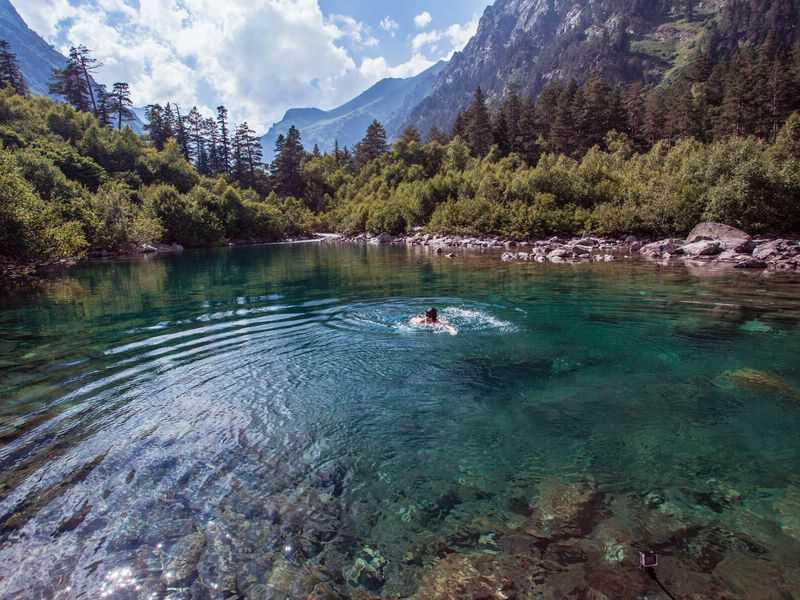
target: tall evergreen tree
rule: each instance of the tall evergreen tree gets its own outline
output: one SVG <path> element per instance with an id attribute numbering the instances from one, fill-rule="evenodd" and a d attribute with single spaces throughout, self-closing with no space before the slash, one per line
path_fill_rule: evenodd
<path id="1" fill-rule="evenodd" d="M 107 91 L 107 87 L 103 84 L 98 84 L 96 88 L 96 93 L 97 111 L 96 117 L 98 121 L 107 127 L 111 127 L 113 120 L 113 116 L 111 110 L 111 94 Z"/>
<path id="2" fill-rule="evenodd" d="M 117 129 L 121 131 L 123 127 L 123 123 L 133 120 L 135 116 L 132 110 L 133 104 L 130 97 L 129 84 L 122 82 L 116 82 L 113 86 L 109 101 L 109 109 L 111 114 L 114 115 Z"/>
<path id="3" fill-rule="evenodd" d="M 361 168 L 372 161 L 387 153 L 389 149 L 386 131 L 383 125 L 379 121 L 375 120 L 369 126 L 365 136 L 362 141 L 357 144 L 355 161 L 357 168 Z"/>
<path id="4" fill-rule="evenodd" d="M 174 129 L 176 140 L 186 161 L 191 161 L 191 149 L 190 145 L 191 141 L 186 125 L 185 120 L 181 115 L 179 106 L 176 103 L 175 108 L 175 120 L 173 129 Z"/>
<path id="5" fill-rule="evenodd" d="M 442 145 L 446 145 L 449 141 L 447 136 L 444 131 L 437 127 L 433 125 L 428 132 L 427 137 L 427 143 L 435 142 Z"/>
<path id="6" fill-rule="evenodd" d="M 145 125 L 145 131 L 147 131 L 152 142 L 156 149 L 160 151 L 163 150 L 169 138 L 166 120 L 164 110 L 160 104 L 147 105 L 145 112 L 146 118 L 148 122 Z"/>
<path id="7" fill-rule="evenodd" d="M 83 82 L 85 87 L 89 94 L 95 116 L 98 116 L 98 107 L 94 92 L 94 87 L 91 74 L 96 72 L 102 65 L 91 55 L 91 51 L 84 44 L 70 49 L 70 60 L 75 62 L 83 77 Z"/>
<path id="8" fill-rule="evenodd" d="M 193 106 L 185 119 L 187 132 L 190 142 L 190 153 L 194 160 L 195 164 L 199 167 L 204 154 L 203 122 L 203 118 L 196 106 Z"/>
<path id="9" fill-rule="evenodd" d="M 16 93 L 24 96 L 28 94 L 28 87 L 24 77 L 19 67 L 17 57 L 11 50 L 10 44 L 5 40 L 0 40 L 0 88 L 12 88 Z"/>
<path id="10" fill-rule="evenodd" d="M 467 142 L 474 155 L 482 157 L 487 155 L 493 141 L 491 121 L 482 90 L 479 86 L 476 90 L 473 102 L 469 110 L 469 122 L 467 128 Z"/>
<path id="11" fill-rule="evenodd" d="M 65 100 L 77 110 L 83 112 L 90 112 L 92 105 L 90 100 L 89 89 L 86 85 L 82 70 L 77 57 L 71 55 L 63 69 L 53 69 L 49 85 L 49 92 L 55 95 L 59 95 L 65 98 Z"/>
<path id="12" fill-rule="evenodd" d="M 263 153 L 259 140 L 255 135 L 255 131 L 251 130 L 246 121 L 236 128 L 233 140 L 234 152 L 234 172 L 241 185 L 245 187 L 255 188 L 257 184 L 257 173 L 260 169 Z"/>
<path id="13" fill-rule="evenodd" d="M 208 166 L 206 175 L 214 176 L 223 172 L 220 157 L 219 135 L 218 124 L 214 118 L 206 118 L 203 122 L 203 133 L 205 141 L 207 145 L 206 149 Z"/>
<path id="14" fill-rule="evenodd" d="M 220 172 L 227 173 L 230 171 L 231 156 L 230 147 L 230 135 L 228 127 L 228 111 L 226 107 L 222 105 L 217 108 L 217 122 L 219 130 L 219 150 Z"/>
<path id="15" fill-rule="evenodd" d="M 282 197 L 304 198 L 305 184 L 303 179 L 301 169 L 304 151 L 299 130 L 292 125 L 284 138 L 279 137 L 279 142 L 276 146 L 276 155 L 271 167 L 273 187 L 276 193 Z"/>

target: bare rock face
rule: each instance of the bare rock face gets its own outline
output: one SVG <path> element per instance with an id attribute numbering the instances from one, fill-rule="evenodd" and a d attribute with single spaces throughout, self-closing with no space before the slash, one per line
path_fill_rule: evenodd
<path id="1" fill-rule="evenodd" d="M 706 240 L 713 240 L 719 242 L 719 247 L 723 250 L 731 250 L 740 253 L 751 253 L 754 247 L 751 236 L 742 230 L 721 223 L 711 222 L 707 222 L 697 225 L 686 238 L 687 243 L 691 244 Z"/>

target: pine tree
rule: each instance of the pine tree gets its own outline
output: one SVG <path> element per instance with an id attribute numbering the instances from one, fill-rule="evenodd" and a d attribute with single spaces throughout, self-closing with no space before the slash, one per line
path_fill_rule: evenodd
<path id="1" fill-rule="evenodd" d="M 552 125 L 549 139 L 554 151 L 569 155 L 573 153 L 578 147 L 578 137 L 577 126 L 579 122 L 583 103 L 581 91 L 576 81 L 571 80 L 569 84 L 564 88 L 559 96 L 554 120 Z"/>
<path id="2" fill-rule="evenodd" d="M 521 153 L 527 164 L 532 166 L 538 163 L 541 153 L 541 147 L 539 143 L 539 139 L 541 135 L 541 128 L 538 122 L 536 107 L 532 99 L 526 98 L 520 105 L 519 134 L 520 146 L 519 152 Z"/>
<path id="3" fill-rule="evenodd" d="M 27 95 L 29 90 L 24 77 L 19 67 L 16 55 L 11 52 L 10 44 L 5 40 L 0 40 L 0 88 L 11 88 L 18 94 L 23 96 Z"/>
<path id="4" fill-rule="evenodd" d="M 234 153 L 234 172 L 239 183 L 245 187 L 255 188 L 257 184 L 257 176 L 261 163 L 263 155 L 263 151 L 259 139 L 255 136 L 255 131 L 251 130 L 246 121 L 236 128 L 233 141 Z"/>
<path id="5" fill-rule="evenodd" d="M 93 88 L 94 88 L 92 80 L 91 73 L 95 73 L 102 65 L 96 59 L 91 56 L 91 52 L 85 45 L 80 45 L 70 49 L 70 60 L 74 61 L 83 77 L 85 88 L 88 90 L 94 114 L 98 117 L 98 108 Z"/>
<path id="6" fill-rule="evenodd" d="M 422 142 L 421 135 L 418 129 L 412 125 L 408 125 L 403 131 L 399 139 L 402 143 L 407 144 L 414 143 L 421 144 Z"/>
<path id="7" fill-rule="evenodd" d="M 130 97 L 129 84 L 122 82 L 118 82 L 113 85 L 109 100 L 109 111 L 115 118 L 118 130 L 122 130 L 123 123 L 133 120 L 135 116 L 132 110 L 133 104 Z"/>
<path id="8" fill-rule="evenodd" d="M 174 129 L 176 140 L 178 143 L 182 153 L 187 161 L 191 161 L 190 137 L 189 136 L 186 125 L 185 120 L 181 115 L 179 106 L 176 103 L 175 108 L 175 122 Z"/>
<path id="9" fill-rule="evenodd" d="M 72 52 L 63 69 L 53 69 L 49 85 L 49 93 L 62 96 L 71 105 L 77 110 L 83 112 L 89 112 L 92 106 L 90 101 L 89 90 L 86 85 L 82 70 L 77 57 Z"/>
<path id="10" fill-rule="evenodd" d="M 276 155 L 271 167 L 273 187 L 276 193 L 282 197 L 304 198 L 305 184 L 302 174 L 301 169 L 304 152 L 299 131 L 295 126 L 291 126 L 283 140 L 279 135 L 279 144 L 276 144 Z"/>
<path id="11" fill-rule="evenodd" d="M 151 141 L 156 149 L 160 151 L 164 148 L 169 138 L 166 135 L 166 131 L 164 113 L 164 109 L 158 104 L 152 104 L 145 107 L 145 114 L 148 122 L 145 125 L 145 129 L 148 133 Z"/>
<path id="12" fill-rule="evenodd" d="M 368 128 L 365 136 L 362 141 L 357 144 L 355 162 L 357 168 L 359 169 L 387 153 L 389 149 L 387 141 L 387 136 L 386 131 L 382 124 L 375 119 Z"/>
<path id="13" fill-rule="evenodd" d="M 231 160 L 230 151 L 230 136 L 228 128 L 228 111 L 225 106 L 220 105 L 217 109 L 217 122 L 219 129 L 219 148 L 220 172 L 227 173 L 230 171 L 230 164 Z"/>
<path id="14" fill-rule="evenodd" d="M 591 147 L 602 143 L 607 133 L 613 130 L 620 132 L 625 130 L 625 116 L 619 91 L 604 82 L 600 74 L 596 73 L 584 87 L 583 102 L 581 109 L 579 121 L 579 149 L 586 150 Z"/>
<path id="15" fill-rule="evenodd" d="M 340 164 L 341 156 L 340 148 L 339 143 L 337 138 L 334 142 L 334 154 L 335 162 L 337 166 Z"/>
<path id="16" fill-rule="evenodd" d="M 315 158 L 319 158 L 323 157 L 321 152 L 318 144 L 315 144 L 313 149 L 312 152 L 312 156 Z"/>
<path id="17" fill-rule="evenodd" d="M 449 141 L 446 134 L 442 130 L 435 126 L 432 126 L 428 132 L 427 137 L 427 142 L 430 143 L 434 142 L 442 145 L 446 145 Z"/>
<path id="18" fill-rule="evenodd" d="M 564 85 L 556 81 L 550 81 L 545 87 L 537 99 L 535 107 L 536 111 L 536 120 L 539 126 L 539 133 L 547 139 L 551 139 L 558 110 L 559 99 L 564 90 Z"/>
<path id="19" fill-rule="evenodd" d="M 623 98 L 623 104 L 626 115 L 626 131 L 633 141 L 638 145 L 643 145 L 645 141 L 644 122 L 644 111 L 643 88 L 641 83 L 637 82 L 628 86 L 625 91 Z"/>
<path id="20" fill-rule="evenodd" d="M 203 130 L 204 138 L 207 144 L 206 152 L 208 157 L 208 170 L 207 175 L 214 176 L 222 172 L 222 168 L 219 149 L 219 132 L 217 123 L 214 118 L 205 118 L 203 124 Z"/>
<path id="21" fill-rule="evenodd" d="M 501 112 L 505 120 L 507 129 L 507 137 L 505 142 L 509 152 L 522 153 L 524 148 L 524 140 L 522 139 L 520 126 L 521 114 L 521 101 L 516 92 L 512 89 L 501 107 Z"/>
<path id="22" fill-rule="evenodd" d="M 98 84 L 96 88 L 97 108 L 96 117 L 100 123 L 107 127 L 111 127 L 113 120 L 111 110 L 111 94 L 108 93 L 107 88 L 104 84 Z"/>
<path id="23" fill-rule="evenodd" d="M 473 102 L 469 110 L 469 121 L 467 127 L 467 142 L 473 154 L 480 157 L 486 156 L 493 142 L 491 121 L 482 90 L 479 86 L 476 90 Z"/>
<path id="24" fill-rule="evenodd" d="M 204 154 L 205 142 L 203 136 L 203 118 L 196 106 L 193 106 L 191 110 L 185 119 L 187 133 L 190 141 L 190 153 L 194 159 L 195 165 L 199 167 Z"/>

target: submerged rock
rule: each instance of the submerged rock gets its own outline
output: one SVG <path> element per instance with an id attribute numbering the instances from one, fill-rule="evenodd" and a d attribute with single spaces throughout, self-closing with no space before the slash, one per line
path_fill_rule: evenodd
<path id="1" fill-rule="evenodd" d="M 800 400 L 800 389 L 792 383 L 780 377 L 753 369 L 747 368 L 733 372 L 729 374 L 730 379 L 739 387 L 745 389 L 762 392 L 766 391 L 778 394 L 793 399 Z"/>
<path id="2" fill-rule="evenodd" d="M 600 499 L 593 482 L 587 481 L 574 483 L 555 480 L 546 482 L 540 488 L 540 492 L 533 507 L 530 524 L 525 528 L 525 532 L 536 537 L 547 538 L 569 537 L 584 535 L 592 530 L 597 517 L 594 504 Z"/>

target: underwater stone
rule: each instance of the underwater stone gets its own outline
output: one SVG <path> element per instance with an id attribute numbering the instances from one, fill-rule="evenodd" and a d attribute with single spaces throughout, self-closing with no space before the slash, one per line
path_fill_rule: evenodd
<path id="1" fill-rule="evenodd" d="M 730 373 L 729 376 L 732 381 L 741 388 L 753 391 L 766 391 L 775 393 L 796 400 L 800 399 L 800 389 L 792 383 L 780 377 L 767 373 L 753 369 L 746 368 Z"/>

